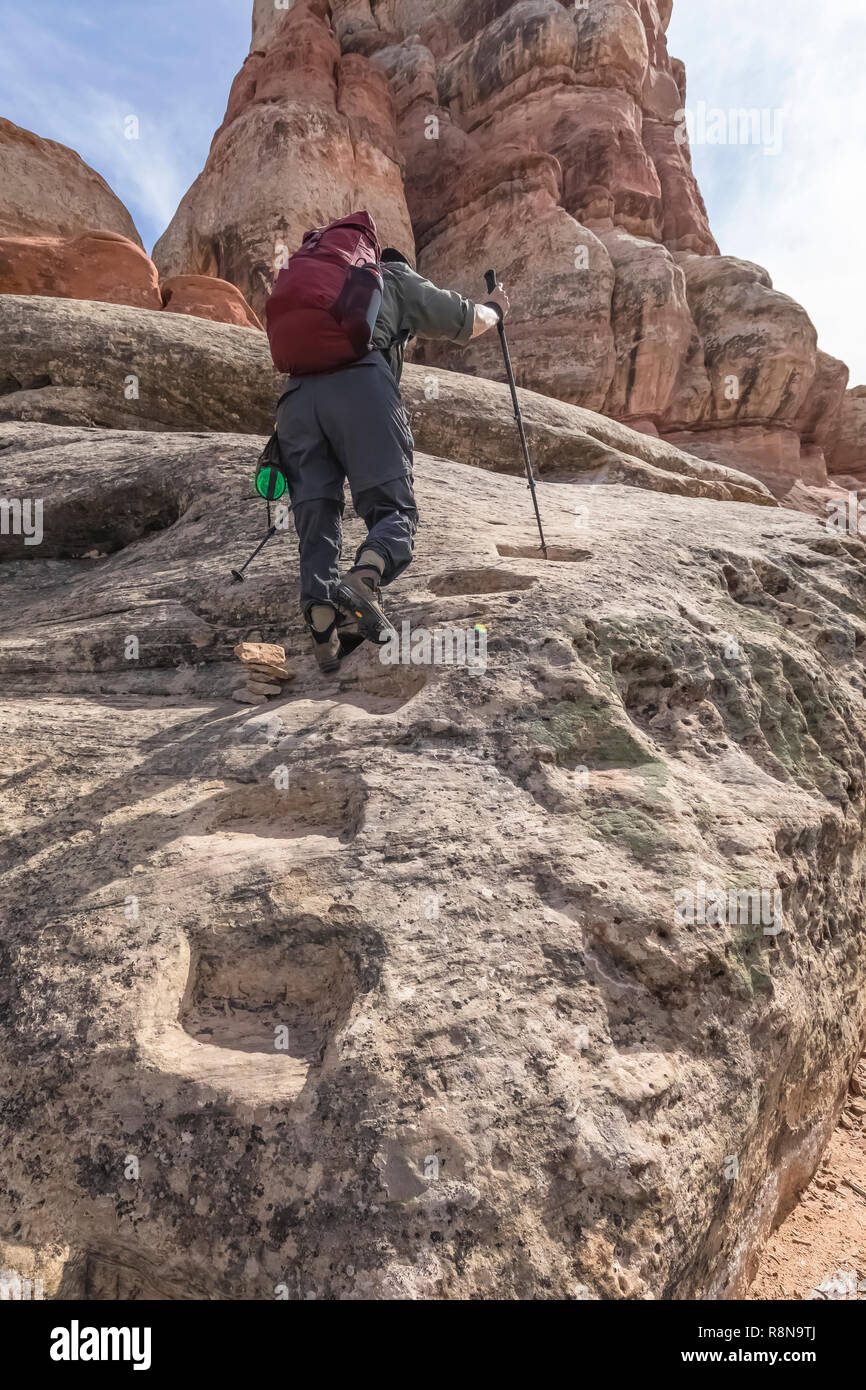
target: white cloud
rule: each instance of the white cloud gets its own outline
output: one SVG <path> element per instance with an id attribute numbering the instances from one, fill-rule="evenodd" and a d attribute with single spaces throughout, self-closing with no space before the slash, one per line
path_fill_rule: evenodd
<path id="1" fill-rule="evenodd" d="M 706 0 L 676 0 L 668 37 L 670 52 L 687 63 L 689 108 L 702 99 L 711 107 L 789 108 L 780 154 L 766 157 L 758 148 L 697 145 L 693 150 L 694 165 L 722 251 L 756 261 L 768 269 L 777 288 L 803 304 L 818 327 L 821 347 L 849 363 L 852 384 L 866 381 L 866 264 L 862 250 L 866 192 L 863 176 L 864 100 L 863 58 L 866 51 L 866 7 L 863 0 L 837 0 L 817 8 L 811 0 L 731 0 L 708 7 Z"/>

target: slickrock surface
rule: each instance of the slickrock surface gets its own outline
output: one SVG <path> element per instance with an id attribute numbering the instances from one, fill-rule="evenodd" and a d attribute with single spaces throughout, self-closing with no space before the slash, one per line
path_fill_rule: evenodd
<path id="1" fill-rule="evenodd" d="M 124 428 L 218 430 L 269 433 L 284 380 L 273 370 L 265 336 L 228 325 L 206 324 L 184 315 L 144 313 L 126 308 L 72 301 L 8 296 L 0 320 L 0 419 Z M 745 474 L 695 458 L 663 441 L 632 430 L 595 413 L 526 391 L 521 398 L 535 461 L 542 475 L 621 483 L 668 492 L 774 505 L 768 490 Z M 402 385 L 419 448 L 483 467 L 517 473 L 524 470 L 507 386 L 445 371 L 408 366 Z"/>
<path id="2" fill-rule="evenodd" d="M 141 241 L 130 214 L 102 177 L 86 164 L 75 151 L 52 140 L 46 140 L 0 116 L 0 237 L 73 236 L 95 229 L 113 231 L 141 246 Z"/>
<path id="3" fill-rule="evenodd" d="M 156 267 L 139 246 L 120 234 L 106 231 L 92 231 L 73 237 L 0 237 L 0 295 L 43 296 L 92 300 L 141 308 L 161 310 L 162 306 Z M 5 312 L 7 305 L 0 299 L 0 311 Z"/>
<path id="4" fill-rule="evenodd" d="M 279 11 L 270 0 L 254 0 L 252 50 L 237 78 L 204 171 L 185 197 L 154 253 L 162 274 L 203 273 L 231 279 L 260 313 L 282 255 L 296 249 L 305 230 L 366 205 L 380 223 L 384 240 L 402 248 L 434 280 L 479 299 L 485 270 L 494 266 L 512 290 L 510 333 L 520 385 L 614 417 L 716 462 L 750 472 L 791 505 L 821 510 L 828 487 L 825 446 L 835 428 L 848 379 L 845 365 L 820 352 L 808 312 L 774 287 L 768 270 L 734 256 L 720 256 L 692 170 L 684 113 L 688 105 L 684 67 L 666 50 L 672 0 L 589 0 L 576 6 L 552 0 L 299 0 Z M 496 336 L 488 334 L 461 351 L 435 343 L 418 347 L 416 361 L 497 378 L 502 368 Z"/>
<path id="5" fill-rule="evenodd" d="M 235 326 L 203 321 L 191 315 L 144 311 L 86 301 L 6 296 L 0 302 L 0 418 L 149 430 L 184 429 L 270 433 L 280 379 L 274 371 L 264 335 Z"/>
<path id="6" fill-rule="evenodd" d="M 866 548 L 789 511 L 621 487 L 542 482 L 539 493 L 555 561 L 541 561 L 523 481 L 422 453 L 416 469 L 423 520 L 417 564 L 389 593 L 392 615 L 416 629 L 487 630 L 487 668 L 381 663 L 368 647 L 327 680 L 314 667 L 298 612 L 294 538 L 277 537 L 242 587 L 228 575 L 264 527 L 248 487 L 261 437 L 106 430 L 8 422 L 0 427 L 4 485 L 10 496 L 44 497 L 43 544 L 5 536 L 0 586 L 5 895 L 0 903 L 0 1061 L 3 1096 L 0 1221 L 15 1234 L 0 1263 L 44 1280 L 46 1295 L 128 1298 L 715 1298 L 744 1290 L 775 1218 L 810 1179 L 839 1114 L 864 1037 L 863 861 L 866 755 Z M 675 894 L 711 888 L 782 892 L 782 931 L 676 921 Z M 253 713 L 230 704 L 242 640 L 279 644 L 299 674 L 283 699 Z"/>
<path id="7" fill-rule="evenodd" d="M 116 232 L 91 231 L 72 237 L 0 237 L 0 295 L 9 296 L 67 298 L 177 313 L 262 331 L 262 325 L 234 284 L 209 276 L 178 276 L 160 285 L 156 266 L 139 246 Z M 3 299 L 0 306 L 4 313 L 14 313 L 16 307 Z"/>

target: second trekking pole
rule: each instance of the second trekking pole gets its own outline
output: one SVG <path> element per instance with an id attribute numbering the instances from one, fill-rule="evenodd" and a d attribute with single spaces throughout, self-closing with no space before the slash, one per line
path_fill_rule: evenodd
<path id="1" fill-rule="evenodd" d="M 531 491 L 541 542 L 541 549 L 545 559 L 548 559 L 547 545 L 545 540 L 537 496 L 536 483 L 523 421 L 504 323 L 504 316 L 500 308 L 498 329 L 514 408 L 514 413 L 524 457 L 528 486 Z M 489 270 L 485 277 L 488 292 L 493 294 L 497 285 L 497 278 L 494 270 Z"/>

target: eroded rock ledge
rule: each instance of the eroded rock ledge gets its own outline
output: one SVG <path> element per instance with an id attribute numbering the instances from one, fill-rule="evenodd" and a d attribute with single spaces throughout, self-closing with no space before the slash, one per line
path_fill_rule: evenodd
<path id="1" fill-rule="evenodd" d="M 29 296 L 4 296 L 0 324 L 0 419 L 129 429 L 270 432 L 283 379 L 274 372 L 264 335 L 231 325 L 202 322 L 194 317 L 137 310 L 125 306 Z M 775 505 L 766 487 L 745 474 L 703 460 L 590 411 L 530 392 L 520 393 L 536 464 L 543 475 L 602 483 L 616 481 L 667 492 Z M 507 386 L 458 373 L 408 366 L 402 386 L 420 448 L 482 467 L 518 473 L 524 470 Z"/>

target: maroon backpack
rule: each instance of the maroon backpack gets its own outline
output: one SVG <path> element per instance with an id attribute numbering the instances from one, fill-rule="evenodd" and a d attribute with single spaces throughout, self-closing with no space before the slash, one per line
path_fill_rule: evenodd
<path id="1" fill-rule="evenodd" d="M 357 361 L 372 349 L 372 335 L 382 301 L 383 281 L 380 266 L 381 253 L 375 223 L 366 211 L 362 211 L 305 234 L 301 248 L 279 274 L 273 292 L 265 307 L 266 326 L 273 360 L 278 371 L 300 376 L 333 371 Z"/>

